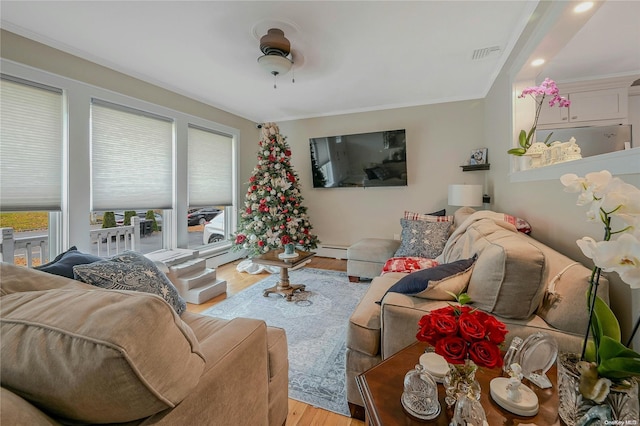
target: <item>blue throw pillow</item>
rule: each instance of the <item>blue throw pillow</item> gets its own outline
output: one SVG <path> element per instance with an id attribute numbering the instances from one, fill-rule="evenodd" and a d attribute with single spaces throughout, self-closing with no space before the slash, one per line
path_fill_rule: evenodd
<path id="1" fill-rule="evenodd" d="M 100 257 L 92 254 L 89 254 L 78 251 L 75 245 L 65 252 L 60 254 L 52 261 L 46 264 L 35 267 L 34 269 L 72 279 L 74 279 L 73 266 L 84 264 L 89 264 L 94 262 L 104 260 Z"/>
<path id="2" fill-rule="evenodd" d="M 159 295 L 175 309 L 179 316 L 186 310 L 186 304 L 173 284 L 163 272 L 158 269 L 154 262 L 143 255 L 132 251 L 126 251 L 109 259 L 87 265 L 78 265 L 73 268 L 74 274 L 76 279 L 95 286 L 106 289 L 138 291 Z"/>
<path id="3" fill-rule="evenodd" d="M 471 258 L 457 261 L 410 273 L 402 278 L 389 288 L 385 294 L 393 292 L 434 300 L 456 300 L 450 293 L 456 295 L 464 291 L 468 285 L 473 267 L 477 256 L 475 255 Z"/>

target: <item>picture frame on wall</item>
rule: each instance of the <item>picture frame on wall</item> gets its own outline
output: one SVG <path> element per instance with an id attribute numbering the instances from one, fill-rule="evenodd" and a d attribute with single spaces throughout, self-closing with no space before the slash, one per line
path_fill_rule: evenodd
<path id="1" fill-rule="evenodd" d="M 481 165 L 488 164 L 488 157 L 487 159 L 488 153 L 488 149 L 486 148 L 481 148 L 479 149 L 475 149 L 471 151 L 471 153 L 469 163 L 471 165 Z"/>

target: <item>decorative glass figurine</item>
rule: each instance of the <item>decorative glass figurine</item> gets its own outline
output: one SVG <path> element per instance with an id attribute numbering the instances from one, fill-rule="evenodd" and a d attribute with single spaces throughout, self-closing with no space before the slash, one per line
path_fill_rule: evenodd
<path id="1" fill-rule="evenodd" d="M 538 332 L 530 335 L 524 340 L 518 337 L 514 337 L 504 359 L 503 371 L 508 374 L 511 374 L 509 370 L 513 362 L 518 364 L 522 367 L 521 374 L 542 389 L 551 387 L 551 382 L 545 374 L 555 362 L 558 350 L 557 344 L 552 336 L 542 332 Z"/>
<path id="2" fill-rule="evenodd" d="M 489 426 L 487 421 L 485 412 L 480 402 L 476 399 L 465 394 L 461 394 L 456 402 L 453 416 L 450 423 L 450 426 L 466 426 L 470 425 L 485 426 Z"/>
<path id="3" fill-rule="evenodd" d="M 437 384 L 431 375 L 425 371 L 422 365 L 418 364 L 404 376 L 404 391 L 401 398 L 402 405 L 409 414 L 419 419 L 428 420 L 436 418 L 439 414 L 441 410 L 440 404 L 438 398 Z"/>

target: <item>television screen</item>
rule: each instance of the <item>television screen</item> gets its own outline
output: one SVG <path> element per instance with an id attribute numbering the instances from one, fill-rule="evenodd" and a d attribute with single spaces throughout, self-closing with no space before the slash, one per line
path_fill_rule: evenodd
<path id="1" fill-rule="evenodd" d="M 310 138 L 310 150 L 313 184 L 313 188 L 355 187 L 407 186 L 406 147 L 406 134 L 405 129 L 367 133 Z"/>

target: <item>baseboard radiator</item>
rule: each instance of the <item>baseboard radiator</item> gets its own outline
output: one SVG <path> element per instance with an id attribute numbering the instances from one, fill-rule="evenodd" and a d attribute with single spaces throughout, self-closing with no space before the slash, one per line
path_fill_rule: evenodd
<path id="1" fill-rule="evenodd" d="M 318 256 L 340 259 L 347 259 L 347 252 L 348 246 L 344 245 L 336 244 L 320 244 L 315 251 Z"/>

